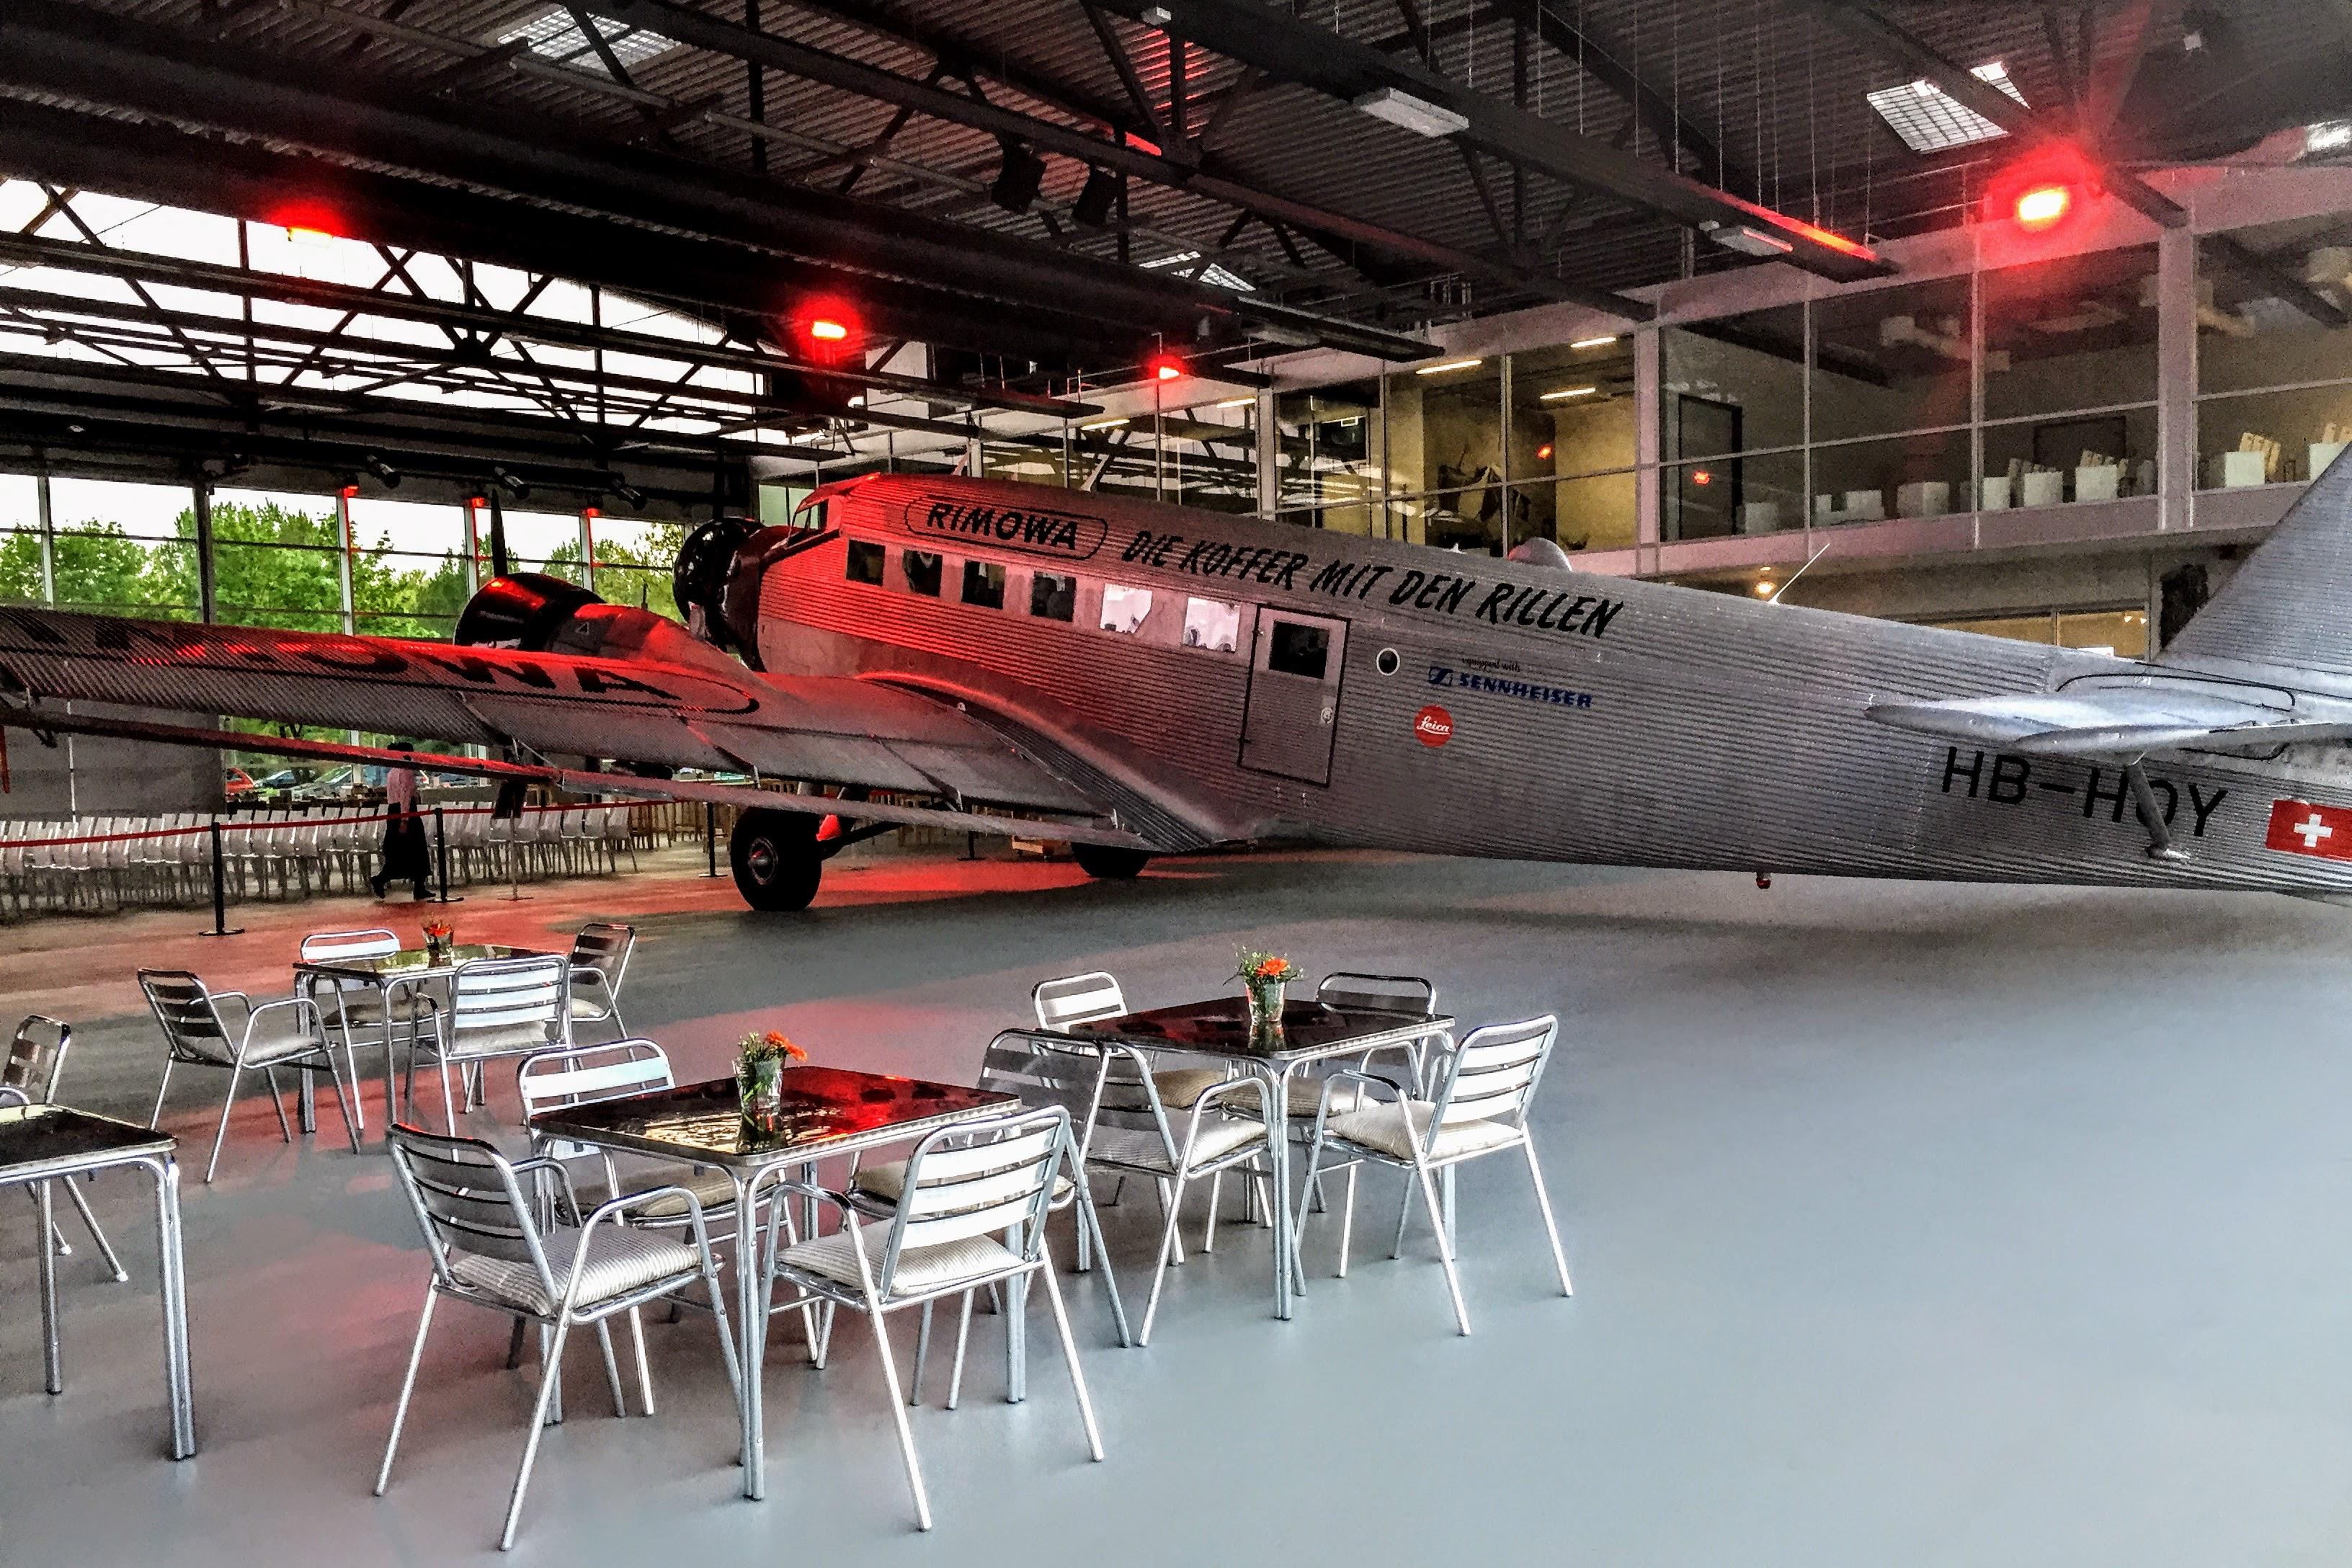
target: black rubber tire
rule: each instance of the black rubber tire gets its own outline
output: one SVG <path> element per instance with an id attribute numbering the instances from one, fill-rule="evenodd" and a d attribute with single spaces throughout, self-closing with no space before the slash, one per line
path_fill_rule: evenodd
<path id="1" fill-rule="evenodd" d="M 1081 869 L 1093 879 L 1120 880 L 1135 879 L 1152 858 L 1150 852 L 1081 842 L 1072 844 L 1073 856 Z"/>
<path id="2" fill-rule="evenodd" d="M 751 909 L 767 913 L 806 910 L 819 888 L 823 861 L 814 840 L 819 818 L 803 813 L 753 809 L 740 813 L 730 837 L 730 863 L 740 895 Z"/>

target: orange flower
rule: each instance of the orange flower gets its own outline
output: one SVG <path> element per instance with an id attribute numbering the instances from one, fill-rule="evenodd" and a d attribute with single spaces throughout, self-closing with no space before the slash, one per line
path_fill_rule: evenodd
<path id="1" fill-rule="evenodd" d="M 804 1061 L 808 1058 L 808 1052 L 791 1040 L 779 1031 L 771 1030 L 763 1037 L 766 1044 L 780 1050 L 783 1055 L 794 1060 Z"/>

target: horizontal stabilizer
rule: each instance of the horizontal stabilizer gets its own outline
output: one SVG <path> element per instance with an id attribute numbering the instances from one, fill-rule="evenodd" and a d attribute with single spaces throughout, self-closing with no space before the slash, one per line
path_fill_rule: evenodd
<path id="1" fill-rule="evenodd" d="M 1866 716 L 1891 727 L 2034 755 L 2126 759 L 2183 747 L 2253 747 L 2352 738 L 2352 718 L 2319 717 L 2206 691 L 2135 685 L 2043 695 L 2017 695 L 1872 705 Z"/>

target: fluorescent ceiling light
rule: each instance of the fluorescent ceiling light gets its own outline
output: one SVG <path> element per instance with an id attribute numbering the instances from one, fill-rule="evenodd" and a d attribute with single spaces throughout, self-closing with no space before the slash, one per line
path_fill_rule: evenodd
<path id="1" fill-rule="evenodd" d="M 1254 396 L 1242 396 L 1219 401 L 1212 405 L 1218 409 L 1228 409 L 1253 405 L 1256 400 Z"/>
<path id="2" fill-rule="evenodd" d="M 602 58 L 569 11 L 559 7 L 499 37 L 500 44 L 524 39 L 532 54 L 609 76 Z M 592 19 L 614 57 L 625 68 L 677 47 L 677 41 L 653 32 L 600 16 Z"/>
<path id="3" fill-rule="evenodd" d="M 1468 118 L 1449 108 L 1423 100 L 1394 88 L 1381 88 L 1353 99 L 1353 106 L 1369 115 L 1429 138 L 1448 136 L 1468 128 Z"/>
<path id="4" fill-rule="evenodd" d="M 2006 136 L 2004 129 L 1963 106 L 1924 78 L 1900 86 L 1879 89 L 1866 94 L 1867 100 L 1912 151 L 1927 154 Z M 1999 60 L 1974 68 L 1969 73 L 2023 105 L 2026 101 Z"/>
<path id="5" fill-rule="evenodd" d="M 1583 350 L 1610 345 L 1619 341 L 1616 335 L 1607 335 L 1588 338 L 1573 341 L 1569 346 L 1573 350 Z"/>
<path id="6" fill-rule="evenodd" d="M 1711 241 L 1726 248 L 1748 256 L 1769 258 L 1790 254 L 1793 249 L 1792 242 L 1748 226 L 1710 223 L 1701 225 L 1702 230 Z"/>
<path id="7" fill-rule="evenodd" d="M 1483 363 L 1483 358 L 1467 358 L 1419 368 L 1414 373 L 1419 375 L 1425 376 L 1450 373 L 1475 367 Z"/>
<path id="8" fill-rule="evenodd" d="M 1077 428 L 1082 431 L 1100 430 L 1124 426 L 1131 423 L 1128 416 L 1120 416 L 1097 420 L 1080 424 Z"/>
<path id="9" fill-rule="evenodd" d="M 1565 400 L 1594 395 L 1598 390 L 1597 385 L 1584 385 L 1552 391 L 1539 395 L 1538 401 L 1545 402 Z"/>

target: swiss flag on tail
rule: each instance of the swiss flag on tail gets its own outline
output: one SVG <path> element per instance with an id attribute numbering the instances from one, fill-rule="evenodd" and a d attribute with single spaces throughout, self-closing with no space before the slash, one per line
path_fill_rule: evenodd
<path id="1" fill-rule="evenodd" d="M 2273 805 L 2264 844 L 2271 850 L 2352 861 L 2352 810 L 2316 805 L 2294 799 L 2276 799 Z"/>

